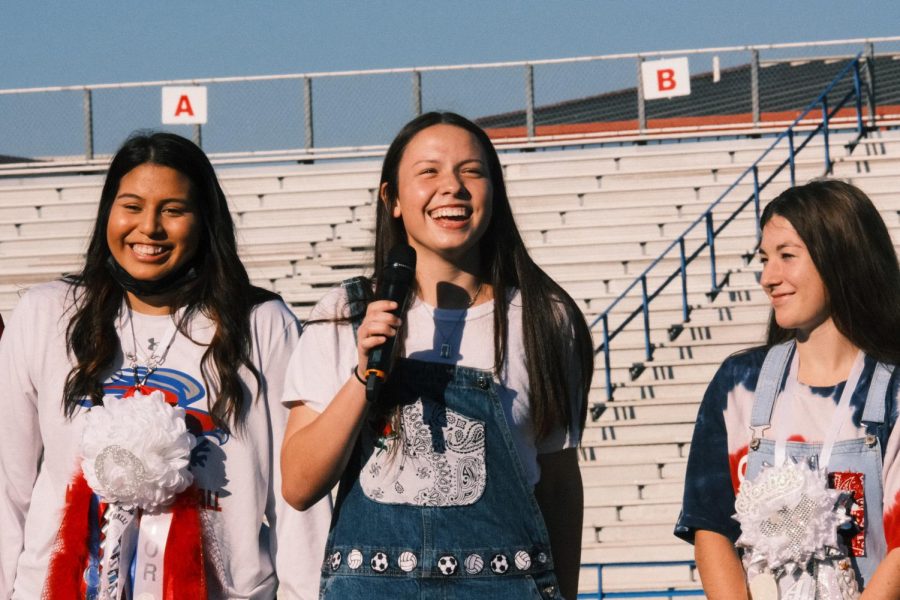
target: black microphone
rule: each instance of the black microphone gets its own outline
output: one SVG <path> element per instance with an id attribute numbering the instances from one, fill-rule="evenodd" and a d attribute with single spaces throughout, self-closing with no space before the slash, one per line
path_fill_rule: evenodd
<path id="1" fill-rule="evenodd" d="M 376 300 L 392 300 L 398 304 L 398 308 L 391 312 L 395 315 L 400 315 L 405 313 L 415 275 L 416 251 L 404 242 L 395 246 L 389 251 L 387 263 L 377 282 Z M 370 351 L 365 373 L 366 381 L 366 397 L 368 402 L 376 402 L 382 386 L 389 376 L 393 364 L 396 336 L 387 338 L 386 342 Z"/>

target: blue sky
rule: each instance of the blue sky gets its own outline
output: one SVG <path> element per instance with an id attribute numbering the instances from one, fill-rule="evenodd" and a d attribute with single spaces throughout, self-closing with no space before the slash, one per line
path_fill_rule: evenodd
<path id="1" fill-rule="evenodd" d="M 5 0 L 0 7 L 0 38 L 5 55 L 0 74 L 0 88 L 118 82 L 200 77 L 269 74 L 549 58 L 639 51 L 893 35 L 900 33 L 900 3 L 893 0 L 870 1 L 710 0 L 547 0 L 539 1 L 455 0 L 442 2 L 371 0 L 316 2 L 301 0 L 144 0 L 85 0 L 79 1 Z"/>

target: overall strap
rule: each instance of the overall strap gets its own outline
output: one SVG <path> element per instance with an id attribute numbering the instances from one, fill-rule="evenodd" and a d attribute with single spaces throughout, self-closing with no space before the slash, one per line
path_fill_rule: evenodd
<path id="1" fill-rule="evenodd" d="M 756 383 L 755 397 L 751 417 L 751 428 L 754 432 L 755 438 L 757 429 L 765 429 L 769 427 L 776 398 L 781 387 L 794 346 L 794 341 L 790 340 L 781 344 L 773 346 L 768 350 Z"/>
<path id="2" fill-rule="evenodd" d="M 345 290 L 347 297 L 351 325 L 352 325 L 354 336 L 356 338 L 357 331 L 365 315 L 366 308 L 368 304 L 372 299 L 371 283 L 369 279 L 361 276 L 357 276 L 342 281 L 341 285 Z"/>
<path id="3" fill-rule="evenodd" d="M 875 426 L 884 423 L 887 391 L 895 366 L 878 362 L 872 376 L 872 380 L 870 384 L 865 406 L 861 420 L 864 423 Z"/>

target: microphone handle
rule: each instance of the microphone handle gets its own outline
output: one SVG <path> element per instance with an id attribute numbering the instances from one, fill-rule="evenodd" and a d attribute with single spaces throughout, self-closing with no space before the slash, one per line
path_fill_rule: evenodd
<path id="1" fill-rule="evenodd" d="M 369 356 L 365 373 L 366 379 L 366 400 L 371 403 L 376 401 L 383 385 L 391 369 L 393 361 L 393 351 L 396 337 L 390 337 L 381 345 L 373 349 Z M 381 297 L 397 302 L 398 308 L 390 312 L 396 316 L 404 313 L 409 296 L 410 287 L 409 283 L 388 281 Z"/>

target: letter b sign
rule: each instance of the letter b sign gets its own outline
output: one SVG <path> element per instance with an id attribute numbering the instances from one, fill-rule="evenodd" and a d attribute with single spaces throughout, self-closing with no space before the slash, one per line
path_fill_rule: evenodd
<path id="1" fill-rule="evenodd" d="M 649 99 L 666 98 L 690 94 L 690 74 L 687 57 L 644 62 L 641 66 L 641 70 L 644 98 Z"/>

